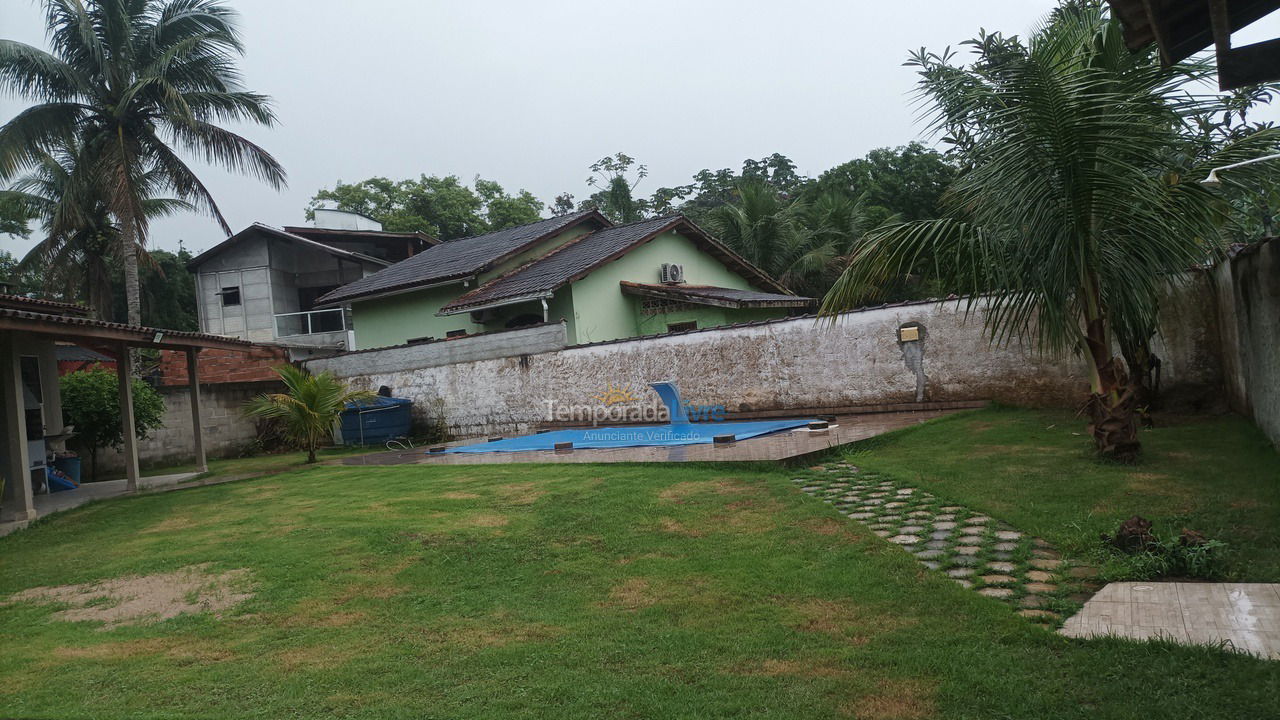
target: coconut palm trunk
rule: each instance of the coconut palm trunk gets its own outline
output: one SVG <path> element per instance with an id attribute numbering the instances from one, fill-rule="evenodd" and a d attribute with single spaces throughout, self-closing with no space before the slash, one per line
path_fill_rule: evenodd
<path id="1" fill-rule="evenodd" d="M 142 325 L 140 277 L 136 241 L 137 228 L 134 220 L 129 213 L 119 217 L 120 229 L 120 250 L 125 288 L 128 325 Z"/>
<path id="2" fill-rule="evenodd" d="M 1127 463 L 1135 461 L 1140 451 L 1140 443 L 1138 439 L 1135 394 L 1120 359 L 1112 354 L 1109 332 L 1105 317 L 1094 311 L 1086 322 L 1084 341 L 1086 348 L 1084 355 L 1090 374 L 1091 394 L 1086 406 L 1086 413 L 1090 419 L 1086 429 L 1093 437 L 1097 451 L 1101 457 Z M 1089 303 L 1096 307 L 1096 298 Z"/>

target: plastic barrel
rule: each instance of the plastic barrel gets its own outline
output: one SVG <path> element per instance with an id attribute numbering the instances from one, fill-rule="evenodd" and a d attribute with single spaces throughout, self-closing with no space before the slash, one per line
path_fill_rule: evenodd
<path id="1" fill-rule="evenodd" d="M 77 457 L 60 457 L 55 459 L 53 464 L 55 468 L 65 473 L 78 485 L 81 481 L 81 458 Z"/>

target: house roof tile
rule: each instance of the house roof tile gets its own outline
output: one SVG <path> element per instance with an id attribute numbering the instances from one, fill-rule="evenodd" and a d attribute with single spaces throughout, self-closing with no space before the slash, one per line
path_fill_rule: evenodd
<path id="1" fill-rule="evenodd" d="M 620 226 L 615 226 L 586 235 L 485 284 L 445 305 L 438 314 L 442 315 L 455 314 L 479 307 L 530 297 L 546 296 L 559 287 L 582 278 L 592 270 L 615 259 L 666 231 L 678 230 L 710 254 L 758 285 L 787 294 L 786 289 L 760 270 L 707 234 L 682 215 L 669 215 Z"/>
<path id="2" fill-rule="evenodd" d="M 443 242 L 379 272 L 338 288 L 319 299 L 318 304 L 331 305 L 358 299 L 471 276 L 542 241 L 584 222 L 593 222 L 599 226 L 606 226 L 610 223 L 596 211 L 592 210 L 547 219 L 482 235 Z"/>

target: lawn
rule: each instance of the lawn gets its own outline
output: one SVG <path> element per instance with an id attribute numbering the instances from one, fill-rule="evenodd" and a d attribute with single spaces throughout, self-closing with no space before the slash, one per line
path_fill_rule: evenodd
<path id="1" fill-rule="evenodd" d="M 0 716 L 12 717 L 742 718 L 1200 718 L 1273 716 L 1280 691 L 1280 664 L 1206 648 L 1062 638 L 1015 615 L 1008 606 L 964 589 L 797 489 L 796 471 L 767 466 L 623 465 L 324 467 L 289 470 L 263 478 L 92 504 L 0 540 L 0 601 L 32 588 L 109 580 L 200 578 L 219 592 L 180 585 L 167 602 L 174 607 L 203 598 L 218 609 L 145 624 L 121 623 L 133 605 L 96 601 L 78 609 L 27 600 L 0 605 Z M 1058 543 L 1081 537 L 1071 523 L 1103 523 L 1140 508 L 1164 519 L 1186 516 L 1213 533 L 1232 523 L 1242 571 L 1275 572 L 1276 459 L 1247 424 L 1220 420 L 1147 432 L 1149 463 L 1136 470 L 1095 465 L 1069 416 L 995 409 L 941 421 L 854 449 L 855 463 L 928 487 Z M 1130 480 L 1134 473 L 1171 476 L 1175 489 Z"/>
<path id="2" fill-rule="evenodd" d="M 1156 417 L 1157 429 L 1142 431 L 1143 457 L 1135 467 L 1099 462 L 1093 458 L 1082 421 L 1065 412 L 995 408 L 951 417 L 861 443 L 849 456 L 851 462 L 1000 518 L 1023 530 L 1047 539 L 1068 554 L 1088 561 L 1101 533 L 1113 533 L 1121 521 L 1136 514 L 1154 521 L 1157 534 L 1169 536 L 1188 528 L 1227 543 L 1225 578 L 1257 582 L 1280 582 L 1280 456 L 1258 429 L 1241 417 L 1228 416 L 1209 419 Z"/>

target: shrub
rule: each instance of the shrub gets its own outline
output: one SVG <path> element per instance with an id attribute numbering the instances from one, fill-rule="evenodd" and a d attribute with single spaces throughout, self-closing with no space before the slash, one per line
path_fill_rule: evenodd
<path id="1" fill-rule="evenodd" d="M 90 453 L 90 477 L 97 479 L 96 459 L 98 449 L 106 447 L 118 448 L 123 440 L 123 434 L 119 402 L 119 386 L 116 372 L 100 367 L 67 374 L 60 379 L 64 424 L 75 426 L 76 442 Z M 159 394 L 148 384 L 135 378 L 132 383 L 135 430 L 138 439 L 146 439 L 150 431 L 163 425 L 164 403 Z"/>

